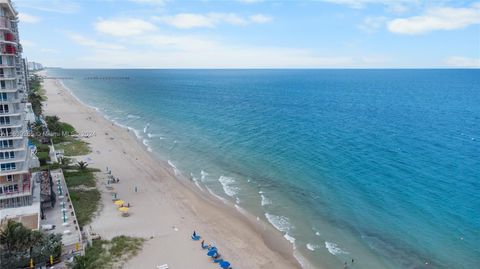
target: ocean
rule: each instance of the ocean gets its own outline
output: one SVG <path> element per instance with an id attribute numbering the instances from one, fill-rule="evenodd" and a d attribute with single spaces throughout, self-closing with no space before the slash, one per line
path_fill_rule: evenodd
<path id="1" fill-rule="evenodd" d="M 480 268 L 480 70 L 417 69 L 385 70 L 129 70 L 48 69 L 50 77 L 63 77 L 62 82 L 84 103 L 97 108 L 104 116 L 118 124 L 132 128 L 149 151 L 170 164 L 178 178 L 191 178 L 199 191 L 223 199 L 273 225 L 293 244 L 297 258 L 327 268 L 343 268 L 345 261 L 351 269 L 393 268 Z"/>

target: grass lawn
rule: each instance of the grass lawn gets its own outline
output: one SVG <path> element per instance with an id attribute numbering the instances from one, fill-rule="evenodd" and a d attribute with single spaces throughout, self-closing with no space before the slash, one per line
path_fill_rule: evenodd
<path id="1" fill-rule="evenodd" d="M 98 169 L 88 168 L 80 170 L 73 166 L 64 169 L 64 174 L 65 180 L 69 189 L 70 197 L 72 201 L 77 217 L 80 226 L 84 226 L 90 222 L 98 209 L 100 203 L 101 195 L 99 191 L 95 187 L 96 185 L 94 172 L 98 172 Z"/>
<path id="2" fill-rule="evenodd" d="M 118 236 L 109 241 L 107 240 L 95 240 L 91 246 L 87 247 L 85 256 L 80 256 L 75 258 L 75 263 L 72 269 L 93 269 L 120 268 L 120 265 L 137 254 L 141 250 L 144 240 L 146 239 L 124 236 Z"/>
<path id="3" fill-rule="evenodd" d="M 98 209 L 101 196 L 99 191 L 97 189 L 85 190 L 74 189 L 70 190 L 69 188 L 70 197 L 73 204 L 79 225 L 79 226 L 83 226 L 90 223 L 95 213 Z"/>
<path id="4" fill-rule="evenodd" d="M 54 145 L 56 150 L 60 149 L 64 151 L 64 155 L 67 156 L 77 156 L 89 154 L 91 151 L 87 143 L 81 140 L 71 137 L 66 137 L 63 142 Z"/>
<path id="5" fill-rule="evenodd" d="M 99 171 L 98 169 L 86 168 L 88 169 L 80 170 L 64 170 L 64 174 L 66 182 L 69 188 L 73 188 L 78 186 L 83 185 L 87 187 L 94 187 L 96 186 L 95 181 L 95 177 L 93 173 Z"/>

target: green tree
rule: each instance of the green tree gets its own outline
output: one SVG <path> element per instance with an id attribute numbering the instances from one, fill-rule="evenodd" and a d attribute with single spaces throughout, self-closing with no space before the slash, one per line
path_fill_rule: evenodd
<path id="1" fill-rule="evenodd" d="M 0 229 L 0 268 L 13 268 L 26 267 L 28 264 L 30 259 L 32 259 L 36 262 L 48 262 L 50 255 L 58 258 L 61 254 L 61 235 L 52 234 L 48 234 L 38 231 L 31 230 L 25 227 L 20 223 L 10 220 Z"/>
<path id="2" fill-rule="evenodd" d="M 87 163 L 83 161 L 80 161 L 77 163 L 79 170 L 84 170 L 86 169 L 88 165 Z"/>

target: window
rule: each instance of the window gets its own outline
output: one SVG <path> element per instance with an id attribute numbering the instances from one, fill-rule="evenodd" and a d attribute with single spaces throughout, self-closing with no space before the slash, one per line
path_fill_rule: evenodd
<path id="1" fill-rule="evenodd" d="M 12 128 L 1 128 L 0 131 L 0 136 L 11 136 L 12 134 Z"/>
<path id="2" fill-rule="evenodd" d="M 9 111 L 9 106 L 5 104 L 6 105 L 0 105 L 0 112 L 1 114 L 6 113 L 10 112 Z"/>
<path id="3" fill-rule="evenodd" d="M 5 81 L 0 81 L 0 87 L 1 89 L 5 89 L 6 88 L 6 84 Z M 3 71 L 2 74 L 3 76 Z"/>
<path id="4" fill-rule="evenodd" d="M 13 147 L 13 140 L 4 140 L 0 141 L 0 148 L 9 148 Z"/>
<path id="5" fill-rule="evenodd" d="M 0 116 L 0 125 L 6 125 L 10 124 L 10 117 L 8 116 Z"/>
<path id="6" fill-rule="evenodd" d="M 7 101 L 7 93 L 0 93 L 0 101 Z"/>
<path id="7" fill-rule="evenodd" d="M 13 177 L 14 179 L 13 175 L 7 175 L 6 178 L 7 182 L 9 182 L 13 181 Z"/>
<path id="8" fill-rule="evenodd" d="M 11 151 L 9 152 L 0 152 L 0 160 L 9 159 L 13 159 L 15 156 L 15 152 Z"/>
<path id="9" fill-rule="evenodd" d="M 6 171 L 15 170 L 16 168 L 16 164 L 14 163 L 3 163 L 5 164 L 1 164 L 0 167 L 1 171 Z"/>
<path id="10" fill-rule="evenodd" d="M 3 187 L 3 191 L 6 193 L 11 193 L 15 191 L 13 190 L 17 190 L 18 192 L 18 186 L 16 183 L 15 185 L 11 185 L 5 186 Z"/>

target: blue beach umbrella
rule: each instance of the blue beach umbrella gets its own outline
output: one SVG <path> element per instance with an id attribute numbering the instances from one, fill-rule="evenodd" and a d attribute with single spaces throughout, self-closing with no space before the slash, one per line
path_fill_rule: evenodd
<path id="1" fill-rule="evenodd" d="M 225 269 L 230 267 L 230 263 L 227 261 L 223 261 L 221 262 L 220 263 L 220 267 Z"/>
<path id="2" fill-rule="evenodd" d="M 217 254 L 217 250 L 212 250 L 208 252 L 207 255 L 208 256 L 212 257 L 215 256 L 216 252 Z"/>

